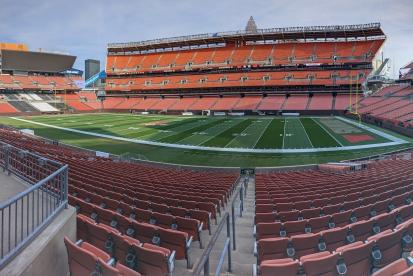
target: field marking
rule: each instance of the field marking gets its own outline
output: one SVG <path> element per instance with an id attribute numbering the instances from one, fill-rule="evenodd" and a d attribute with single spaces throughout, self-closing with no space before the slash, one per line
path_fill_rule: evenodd
<path id="1" fill-rule="evenodd" d="M 300 118 L 296 119 L 300 122 L 300 124 L 302 127 L 307 138 L 310 143 L 311 147 L 314 148 L 313 144 L 312 144 L 311 140 L 308 135 L 305 128 L 302 123 Z"/>
<path id="2" fill-rule="evenodd" d="M 351 120 L 340 117 L 335 116 L 335 118 L 356 126 L 363 129 L 373 133 L 377 135 L 387 139 L 394 142 L 406 143 L 408 142 L 402 139 L 386 133 L 376 129 L 370 127 L 363 124 L 360 124 Z"/>
<path id="3" fill-rule="evenodd" d="M 287 121 L 286 117 L 284 120 L 284 124 L 283 137 L 282 149 L 284 149 L 285 141 L 285 134 L 287 133 L 285 133 Z"/>
<path id="4" fill-rule="evenodd" d="M 253 126 L 253 122 L 250 123 L 252 124 L 250 124 L 239 133 L 240 135 L 244 133 L 244 131 L 245 131 L 252 126 Z M 234 141 L 238 136 L 236 135 L 224 146 L 223 146 L 224 148 Z"/>
<path id="5" fill-rule="evenodd" d="M 14 120 L 57 129 L 81 134 L 103 138 L 138 144 L 176 148 L 192 150 L 212 151 L 223 152 L 255 153 L 300 153 L 345 151 L 349 150 L 364 149 L 398 145 L 406 143 L 409 143 L 403 140 L 392 136 L 393 138 L 399 140 L 397 141 L 373 144 L 351 146 L 339 147 L 317 148 L 288 149 L 262 149 L 240 148 L 230 148 L 208 147 L 185 145 L 155 142 L 151 141 L 132 139 L 110 135 L 97 133 L 62 127 L 47 124 L 23 119 L 15 117 L 7 117 Z"/>
<path id="6" fill-rule="evenodd" d="M 241 123 L 245 120 L 247 120 L 246 118 L 242 118 L 242 121 L 240 122 L 235 122 L 231 120 L 227 120 L 223 123 L 229 124 L 221 131 L 215 135 L 209 138 L 208 139 L 197 144 L 196 146 L 198 146 L 202 144 L 206 143 L 211 140 L 220 135 L 224 132 L 233 127 Z M 215 127 L 214 125 L 213 127 Z"/>
<path id="7" fill-rule="evenodd" d="M 326 132 L 339 144 L 343 147 L 344 145 L 334 136 L 328 131 L 327 131 L 321 123 L 316 120 L 315 121 L 312 117 L 311 119 L 315 122 Z"/>
<path id="8" fill-rule="evenodd" d="M 274 119 L 270 119 L 269 121 L 268 119 L 269 123 L 267 123 L 266 127 L 265 127 L 260 135 L 252 147 L 253 148 L 255 148 L 258 143 L 261 139 L 265 132 L 268 128 L 270 124 L 271 124 Z"/>

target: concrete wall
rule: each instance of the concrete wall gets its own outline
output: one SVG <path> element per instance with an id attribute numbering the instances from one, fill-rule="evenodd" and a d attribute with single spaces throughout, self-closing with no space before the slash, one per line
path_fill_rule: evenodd
<path id="1" fill-rule="evenodd" d="M 39 276 L 65 276 L 69 273 L 67 252 L 63 240 L 64 236 L 68 236 L 72 240 L 76 240 L 76 215 L 75 208 L 69 206 L 69 208 L 64 210 L 52 221 L 50 225 L 46 228 L 17 256 L 5 268 L 0 271 L 0 276 L 12 276 L 16 275 Z"/>

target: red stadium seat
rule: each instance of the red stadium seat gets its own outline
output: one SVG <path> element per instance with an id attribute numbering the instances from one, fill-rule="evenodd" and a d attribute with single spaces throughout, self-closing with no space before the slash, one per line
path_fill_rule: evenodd
<path id="1" fill-rule="evenodd" d="M 110 257 L 109 255 L 88 243 L 87 242 L 83 242 L 76 244 L 71 241 L 65 236 L 64 241 L 68 253 L 69 263 L 69 270 L 71 275 L 89 275 L 98 270 L 97 264 L 99 258 L 105 262 L 109 261 Z"/>
<path id="2" fill-rule="evenodd" d="M 336 275 L 337 271 L 336 266 L 339 258 L 339 254 L 335 253 L 331 254 L 330 252 L 320 252 L 300 257 L 300 261 L 304 269 L 305 275 L 309 276 L 322 275 Z"/>
<path id="3" fill-rule="evenodd" d="M 372 252 L 373 260 L 373 264 L 375 268 L 381 268 L 400 258 L 401 257 L 402 249 L 401 239 L 402 237 L 402 231 L 398 230 L 394 231 L 390 230 L 387 230 L 375 235 L 368 238 L 368 242 L 369 241 L 373 242 L 373 254 Z"/>
<path id="4" fill-rule="evenodd" d="M 371 266 L 371 252 L 372 254 L 373 243 L 364 243 L 359 241 L 354 243 L 337 248 L 335 252 L 338 252 L 342 258 L 342 262 L 339 262 L 338 269 L 339 273 L 350 275 L 369 275 Z"/>
<path id="5" fill-rule="evenodd" d="M 291 275 L 296 275 L 298 272 L 299 268 L 299 264 L 298 260 L 294 260 L 289 258 L 284 258 L 286 259 L 280 259 L 266 260 L 261 263 L 260 268 L 260 275 L 263 276 L 284 275 L 286 276 Z"/>
<path id="6" fill-rule="evenodd" d="M 406 260 L 404 259 L 399 259 L 373 273 L 372 276 L 406 276 L 413 275 L 413 266 L 409 266 Z"/>

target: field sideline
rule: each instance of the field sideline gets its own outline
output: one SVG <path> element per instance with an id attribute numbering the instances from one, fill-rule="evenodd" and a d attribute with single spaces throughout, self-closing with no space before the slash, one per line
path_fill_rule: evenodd
<path id="1" fill-rule="evenodd" d="M 214 117 L 210 118 L 200 117 L 152 116 L 140 116 L 132 115 L 114 116 L 110 114 L 92 114 L 94 115 L 68 116 L 57 116 L 18 118 L 14 119 L 50 127 L 54 127 L 85 134 L 114 139 L 125 138 L 130 142 L 140 141 L 144 143 L 147 141 L 154 145 L 166 144 L 170 147 L 174 144 L 192 146 L 198 148 L 211 147 L 233 149 L 288 149 L 292 150 L 299 149 L 332 148 L 384 143 L 391 141 L 380 135 L 374 134 L 353 124 L 341 121 L 334 117 L 318 118 L 311 117 L 299 118 L 238 117 Z M 369 139 L 355 142 L 345 138 L 350 135 L 367 135 Z M 330 125 L 340 125 L 340 130 L 330 129 Z"/>
<path id="2" fill-rule="evenodd" d="M 1 117 L 0 122 L 22 128 L 34 128 L 35 134 L 86 148 L 118 154 L 129 154 L 137 157 L 156 161 L 186 164 L 207 165 L 223 165 L 212 160 L 214 156 L 231 156 L 229 162 L 225 162 L 225 166 L 263 166 L 286 165 L 315 163 L 327 161 L 335 161 L 369 155 L 409 146 L 411 144 L 402 144 L 401 136 L 394 135 L 390 136 L 382 131 L 378 131 L 333 117 L 309 117 L 291 118 L 269 117 L 202 117 L 162 116 L 156 115 L 142 116 L 127 114 L 103 114 L 64 115 L 25 117 L 19 117 L 22 121 Z M 364 149 L 338 152 L 347 148 L 369 147 L 377 144 L 377 149 Z M 174 145 L 179 148 L 172 149 L 156 147 L 157 143 Z M 147 145 L 131 145 L 129 139 L 147 142 Z M 244 154 L 226 153 L 219 153 L 216 151 L 228 151 L 242 149 Z M 330 148 L 327 152 L 312 154 L 311 152 L 323 148 Z M 200 151 L 198 147 L 210 147 L 208 152 Z M 308 152 L 297 154 L 280 154 L 291 152 Z M 115 141 L 109 137 L 114 137 L 125 140 Z M 67 129 L 81 133 L 68 133 Z M 123 148 L 114 145 L 119 144 L 125 144 Z M 174 152 L 176 156 L 164 155 Z M 102 144 L 101 140 L 110 141 Z M 182 160 L 181 155 L 187 156 Z M 272 154 L 258 154 L 267 152 Z"/>

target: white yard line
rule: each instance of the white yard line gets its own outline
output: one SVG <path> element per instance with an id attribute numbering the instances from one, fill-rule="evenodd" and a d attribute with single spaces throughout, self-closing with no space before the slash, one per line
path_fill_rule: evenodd
<path id="1" fill-rule="evenodd" d="M 330 137 L 331 137 L 339 144 L 343 147 L 344 145 L 335 137 L 328 131 L 324 127 L 321 123 L 316 120 L 315 120 L 312 118 L 311 118 L 314 122 L 318 124 L 322 129 L 330 135 Z"/>
<path id="2" fill-rule="evenodd" d="M 286 133 L 285 132 L 286 128 L 287 120 L 288 119 L 284 118 L 284 123 L 283 138 L 282 149 L 284 149 L 285 141 L 285 135 Z"/>
<path id="3" fill-rule="evenodd" d="M 253 153 L 301 153 L 318 152 L 341 151 L 361 149 L 365 149 L 389 146 L 393 146 L 408 143 L 401 139 L 397 139 L 401 141 L 396 141 L 383 143 L 341 147 L 319 148 L 290 149 L 262 149 L 240 148 L 230 148 L 208 147 L 185 145 L 177 144 L 163 143 L 120 137 L 111 135 L 103 134 L 56 126 L 32 121 L 14 117 L 8 117 L 11 119 L 33 124 L 52 128 L 76 133 L 103 138 L 139 144 L 167 147 L 172 148 L 176 148 L 194 150 L 196 150 L 226 152 Z"/>
<path id="4" fill-rule="evenodd" d="M 233 136 L 235 137 L 231 139 L 224 147 L 224 148 L 231 144 L 233 140 L 234 141 L 237 137 L 238 139 L 238 136 Z M 253 123 L 252 123 L 244 129 L 240 134 L 244 133 L 246 131 L 251 127 L 253 126 Z"/>
<path id="5" fill-rule="evenodd" d="M 265 132 L 268 128 L 271 123 L 274 119 L 270 119 L 266 126 L 263 130 L 259 137 L 254 144 L 252 148 L 255 148 L 259 141 L 261 139 Z"/>
<path id="6" fill-rule="evenodd" d="M 306 131 L 306 130 L 301 121 L 300 118 L 297 118 L 297 119 L 300 123 L 305 133 L 307 138 L 310 143 L 311 147 L 314 148 L 314 147 Z"/>
<path id="7" fill-rule="evenodd" d="M 240 123 L 242 122 L 235 122 L 231 121 L 227 124 L 230 124 L 230 126 L 226 126 L 223 130 L 211 137 L 206 140 L 201 142 L 196 145 L 197 146 L 198 146 L 207 142 L 218 136 L 227 130 Z M 218 125 L 214 126 L 210 128 L 213 128 L 217 126 L 220 126 Z M 245 120 L 247 119 L 242 119 Z M 192 137 L 191 135 L 190 137 Z"/>

